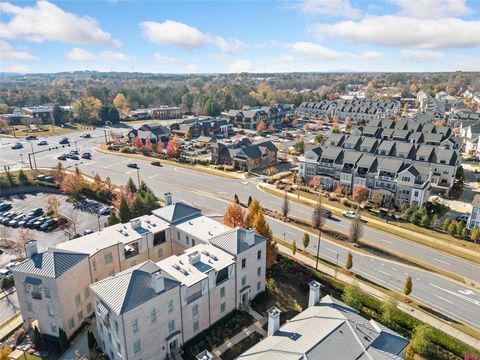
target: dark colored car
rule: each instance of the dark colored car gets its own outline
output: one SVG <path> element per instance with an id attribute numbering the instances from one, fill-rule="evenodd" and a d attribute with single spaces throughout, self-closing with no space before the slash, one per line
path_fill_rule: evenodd
<path id="1" fill-rule="evenodd" d="M 12 207 L 13 206 L 9 203 L 1 203 L 0 206 L 0 211 L 7 211 L 11 209 Z"/>
<path id="2" fill-rule="evenodd" d="M 84 159 L 91 159 L 92 157 L 92 155 L 88 152 L 84 152 L 86 153 L 83 153 L 81 157 Z"/>
<path id="3" fill-rule="evenodd" d="M 153 161 L 155 162 L 151 162 L 151 165 L 155 166 L 160 167 L 161 165 L 160 161 Z"/>
<path id="4" fill-rule="evenodd" d="M 105 216 L 105 215 L 109 215 L 111 213 L 112 209 L 111 207 L 103 207 L 99 210 L 99 214 Z"/>
<path id="5" fill-rule="evenodd" d="M 67 158 L 65 154 L 61 154 L 63 155 L 60 155 L 56 158 L 59 160 L 67 160 Z"/>
<path id="6" fill-rule="evenodd" d="M 16 143 L 10 147 L 12 148 L 10 149 L 19 149 L 23 148 L 23 147 L 22 143 L 17 142 L 18 143 Z"/>
<path id="7" fill-rule="evenodd" d="M 332 213 L 331 211 L 322 209 L 322 216 L 325 218 L 330 218 L 332 217 Z"/>
<path id="8" fill-rule="evenodd" d="M 47 231 L 51 229 L 57 224 L 57 220 L 51 218 L 47 220 L 42 224 L 40 225 L 39 230 L 42 231 Z"/>
<path id="9" fill-rule="evenodd" d="M 8 225 L 11 220 L 16 216 L 19 215 L 15 212 L 10 212 L 6 215 L 8 216 L 4 216 L 2 222 L 3 225 Z"/>
<path id="10" fill-rule="evenodd" d="M 33 229 L 38 229 L 43 223 L 49 219 L 51 218 L 46 217 L 42 217 L 40 218 L 33 222 L 33 223 L 31 227 Z"/>
<path id="11" fill-rule="evenodd" d="M 85 138 L 91 138 L 91 135 L 88 133 L 83 133 L 85 134 L 81 134 L 80 137 Z"/>
<path id="12" fill-rule="evenodd" d="M 18 222 L 18 227 L 26 227 L 27 223 L 31 220 L 35 218 L 36 218 L 36 216 L 27 214 L 27 215 L 22 218 L 23 219 Z"/>
<path id="13" fill-rule="evenodd" d="M 35 217 L 26 222 L 24 226 L 28 228 L 33 228 L 33 225 L 38 219 L 39 218 Z"/>
<path id="14" fill-rule="evenodd" d="M 74 160 L 78 160 L 80 159 L 78 155 L 71 153 L 73 154 L 70 154 L 69 153 L 68 158 Z"/>
<path id="15" fill-rule="evenodd" d="M 33 135 L 28 135 L 30 136 L 26 136 L 26 140 L 28 141 L 33 140 L 37 140 L 37 136 Z"/>
<path id="16" fill-rule="evenodd" d="M 36 208 L 32 209 L 28 214 L 27 212 L 27 216 L 37 216 L 37 217 L 43 214 L 44 210 L 41 208 Z"/>
<path id="17" fill-rule="evenodd" d="M 138 167 L 139 166 L 135 163 L 131 163 L 127 164 L 127 167 L 132 168 L 133 168 L 137 169 Z"/>
<path id="18" fill-rule="evenodd" d="M 45 140 L 43 140 L 39 142 L 36 144 L 40 146 L 48 145 L 48 142 Z"/>
<path id="19" fill-rule="evenodd" d="M 69 139 L 65 137 L 63 137 L 59 140 L 59 144 L 69 144 Z"/>

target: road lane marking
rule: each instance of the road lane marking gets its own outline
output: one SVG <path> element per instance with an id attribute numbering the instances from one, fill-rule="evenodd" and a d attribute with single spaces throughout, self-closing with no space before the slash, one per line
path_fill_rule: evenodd
<path id="1" fill-rule="evenodd" d="M 448 265 L 449 265 L 451 264 L 445 261 L 439 260 L 441 259 L 433 258 L 433 260 L 434 260 L 441 263 Z"/>
<path id="2" fill-rule="evenodd" d="M 451 304 L 453 304 L 453 302 L 438 295 L 435 295 L 435 297 L 436 297 L 447 302 Z"/>
<path id="3" fill-rule="evenodd" d="M 392 275 L 379 269 L 375 268 L 375 270 L 385 275 L 390 276 Z"/>
<path id="4" fill-rule="evenodd" d="M 473 299 L 464 295 L 459 294 L 454 292 L 440 287 L 434 284 L 430 283 L 430 285 L 438 289 L 455 296 L 469 302 L 478 306 L 480 306 L 480 301 Z"/>

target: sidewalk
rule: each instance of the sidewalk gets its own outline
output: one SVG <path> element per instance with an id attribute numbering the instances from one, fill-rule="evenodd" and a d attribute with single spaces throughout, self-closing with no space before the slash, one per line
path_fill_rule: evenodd
<path id="1" fill-rule="evenodd" d="M 4 324 L 8 322 L 8 324 L 0 327 L 0 341 L 3 341 L 4 338 L 8 336 L 21 326 L 23 322 L 23 320 L 20 313 L 18 312 L 4 322 Z"/>
<path id="2" fill-rule="evenodd" d="M 248 336 L 254 332 L 256 332 L 265 337 L 267 334 L 265 330 L 261 327 L 267 322 L 267 318 L 262 316 L 250 307 L 249 307 L 248 311 L 250 315 L 251 315 L 257 320 L 253 324 L 248 327 L 235 335 L 218 347 L 213 350 L 212 354 L 218 358 L 227 350 L 231 347 L 237 344 L 241 341 L 248 337 Z"/>
<path id="3" fill-rule="evenodd" d="M 418 319 L 431 326 L 436 328 L 469 345 L 475 348 L 480 348 L 480 340 L 462 332 L 447 324 L 435 318 L 404 303 L 400 302 L 397 306 L 398 309 Z M 376 298 L 383 300 L 388 300 L 389 296 L 369 285 L 358 281 L 350 276 L 346 275 L 331 268 L 319 262 L 318 266 L 318 270 L 331 276 L 336 278 L 341 281 L 350 284 L 356 282 L 363 291 Z M 316 261 L 302 254 L 297 252 L 294 258 L 313 268 L 315 268 Z M 292 250 L 280 244 L 277 244 L 279 251 L 291 257 Z"/>
<path id="4" fill-rule="evenodd" d="M 369 217 L 368 218 L 364 218 L 367 222 L 367 227 L 369 223 L 380 225 L 383 227 L 388 227 L 394 231 L 398 233 L 398 235 L 407 239 L 408 239 L 408 236 L 413 236 L 427 241 L 433 243 L 441 245 L 447 247 L 456 251 L 475 256 L 480 255 L 477 251 L 469 249 L 464 248 L 460 246 L 450 243 L 446 241 L 439 240 L 433 237 L 407 229 L 393 225 L 389 224 L 383 221 Z M 262 183 L 256 186 L 260 191 L 264 191 L 262 187 L 269 189 L 271 191 L 273 191 L 283 198 L 284 194 L 284 191 L 277 190 L 274 185 Z M 314 205 L 316 204 L 316 201 L 305 197 L 296 195 L 291 193 L 287 193 L 289 198 L 298 200 Z M 323 203 L 322 207 L 329 210 L 342 211 L 342 209 L 334 206 Z"/>

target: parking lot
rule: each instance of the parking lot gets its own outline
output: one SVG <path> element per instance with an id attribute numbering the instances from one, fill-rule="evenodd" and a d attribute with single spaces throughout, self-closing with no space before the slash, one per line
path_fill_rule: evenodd
<path id="1" fill-rule="evenodd" d="M 103 216 L 97 217 L 98 211 L 104 205 L 94 201 L 86 200 L 75 203 L 70 203 L 66 201 L 68 197 L 63 195 L 56 195 L 41 193 L 15 196 L 7 198 L 1 198 L 0 202 L 8 202 L 12 204 L 12 211 L 26 214 L 35 208 L 42 208 L 46 213 L 47 209 L 47 198 L 54 195 L 59 201 L 59 214 L 72 219 L 75 224 L 76 233 L 82 235 L 85 230 L 97 231 L 100 223 L 102 229 L 107 220 L 107 216 Z M 70 226 L 68 230 L 61 227 L 56 227 L 48 231 L 30 230 L 34 239 L 38 241 L 39 251 L 49 247 L 54 247 L 58 244 L 67 240 L 70 232 L 70 236 L 74 236 L 73 226 Z M 16 240 L 20 231 L 23 227 L 14 228 L 0 224 L 0 237 L 2 238 L 6 235 L 9 239 Z M 0 268 L 14 259 L 15 255 L 7 249 L 0 256 Z"/>

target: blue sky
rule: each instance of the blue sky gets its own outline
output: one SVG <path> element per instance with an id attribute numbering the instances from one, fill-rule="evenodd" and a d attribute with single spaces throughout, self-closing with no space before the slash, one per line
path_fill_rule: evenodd
<path id="1" fill-rule="evenodd" d="M 350 70 L 357 71 L 480 71 L 480 0 L 389 0 L 385 1 L 329 0 L 270 1 L 111 1 L 91 0 L 87 1 L 20 1 L 0 2 L 0 71 L 27 72 L 52 72 L 82 70 L 151 72 L 158 73 L 265 72 L 318 71 Z"/>

